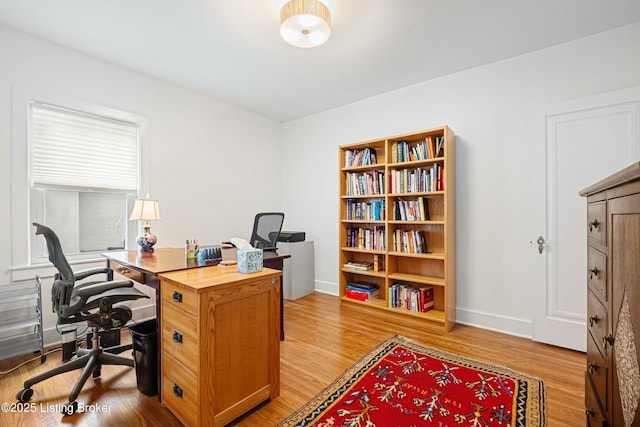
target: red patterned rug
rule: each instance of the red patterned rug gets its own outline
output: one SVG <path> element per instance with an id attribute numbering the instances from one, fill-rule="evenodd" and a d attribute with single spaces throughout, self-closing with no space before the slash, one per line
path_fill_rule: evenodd
<path id="1" fill-rule="evenodd" d="M 336 380 L 304 406 L 282 422 L 279 427 L 307 426 L 324 427 L 363 427 L 430 426 L 446 427 L 463 426 L 482 427 L 495 426 L 508 427 L 545 426 L 544 384 L 541 380 L 501 367 L 463 357 L 421 345 L 403 337 L 395 336 L 388 339 L 363 357 Z"/>

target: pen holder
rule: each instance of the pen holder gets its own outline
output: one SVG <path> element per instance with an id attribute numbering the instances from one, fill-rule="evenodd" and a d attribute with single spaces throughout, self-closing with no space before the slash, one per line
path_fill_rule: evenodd
<path id="1" fill-rule="evenodd" d="M 195 259 L 198 257 L 199 247 L 197 243 L 188 243 L 185 245 L 185 249 L 186 259 Z"/>

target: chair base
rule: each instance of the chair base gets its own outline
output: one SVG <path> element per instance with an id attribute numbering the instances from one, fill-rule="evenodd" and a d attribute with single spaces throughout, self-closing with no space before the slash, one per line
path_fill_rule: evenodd
<path id="1" fill-rule="evenodd" d="M 93 327 L 93 345 L 92 349 L 81 349 L 77 351 L 77 356 L 70 361 L 62 365 L 29 379 L 24 382 L 24 389 L 18 392 L 16 397 L 19 401 L 24 402 L 29 401 L 33 394 L 32 386 L 45 380 L 63 373 L 69 372 L 76 369 L 83 368 L 82 374 L 75 384 L 69 396 L 69 400 L 68 404 L 63 406 L 63 412 L 67 415 L 72 415 L 77 408 L 77 404 L 76 400 L 90 375 L 95 379 L 100 378 L 102 365 L 121 365 L 133 367 L 135 360 L 117 355 L 125 351 L 133 349 L 131 344 L 121 345 L 104 349 L 99 344 L 98 327 Z"/>

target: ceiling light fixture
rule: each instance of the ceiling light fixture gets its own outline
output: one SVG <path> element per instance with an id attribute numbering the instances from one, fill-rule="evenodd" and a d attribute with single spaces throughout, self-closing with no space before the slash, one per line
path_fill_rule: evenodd
<path id="1" fill-rule="evenodd" d="M 310 48 L 319 46 L 329 39 L 331 32 L 331 22 L 330 11 L 327 5 L 327 1 L 322 2 L 318 0 L 289 0 L 280 8 L 280 34 L 285 41 L 294 46 L 302 48 Z"/>

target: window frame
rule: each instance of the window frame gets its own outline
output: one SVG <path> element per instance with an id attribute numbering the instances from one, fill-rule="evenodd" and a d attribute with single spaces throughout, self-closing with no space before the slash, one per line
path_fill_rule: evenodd
<path id="1" fill-rule="evenodd" d="M 11 194 L 11 228 L 12 258 L 11 263 L 13 267 L 30 266 L 39 266 L 49 261 L 38 256 L 37 247 L 41 244 L 37 241 L 32 224 L 34 220 L 31 196 L 32 189 L 31 176 L 31 147 L 29 135 L 30 127 L 30 106 L 33 102 L 58 106 L 62 108 L 135 124 L 139 129 L 139 175 L 136 195 L 149 193 L 149 119 L 145 116 L 117 108 L 109 107 L 78 97 L 16 84 L 12 86 L 12 127 L 11 131 L 12 149 Z M 129 225 L 125 244 L 125 249 L 135 247 L 135 237 L 139 231 L 140 224 Z M 90 252 L 70 256 L 70 261 L 99 259 L 98 253 Z"/>

